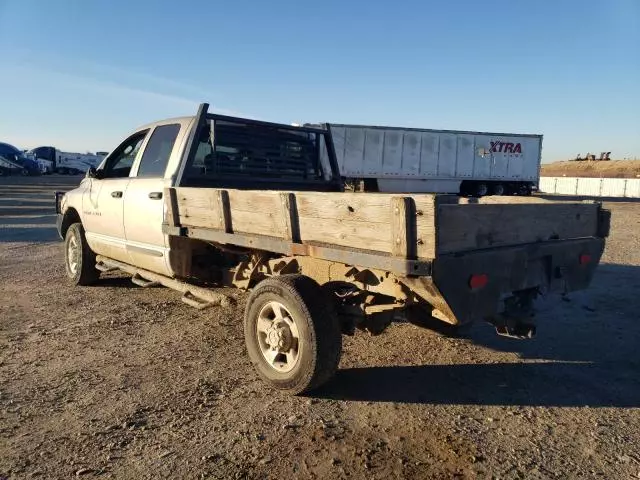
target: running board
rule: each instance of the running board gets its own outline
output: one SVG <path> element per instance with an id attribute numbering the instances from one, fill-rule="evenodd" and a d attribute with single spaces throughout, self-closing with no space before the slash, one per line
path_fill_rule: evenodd
<path id="1" fill-rule="evenodd" d="M 133 283 L 143 288 L 155 287 L 160 285 L 160 282 L 156 281 L 150 281 L 143 278 L 137 273 L 133 275 L 131 279 Z"/>
<path id="2" fill-rule="evenodd" d="M 117 268 L 105 265 L 106 264 L 101 263 L 97 263 L 95 266 L 96 270 L 97 270 L 103 273 L 107 273 L 110 272 L 115 271 L 118 269 Z"/>
<path id="3" fill-rule="evenodd" d="M 210 306 L 219 305 L 225 307 L 232 305 L 235 301 L 232 297 L 201 287 L 132 266 L 128 264 L 101 256 L 97 256 L 96 261 L 107 269 L 120 270 L 131 274 L 133 283 L 145 287 L 149 287 L 155 285 L 161 285 L 179 291 L 183 293 L 182 301 L 188 305 L 198 309 L 202 309 Z"/>
<path id="4" fill-rule="evenodd" d="M 194 308 L 201 310 L 211 306 L 215 305 L 215 303 L 195 296 L 190 291 L 186 291 L 181 299 L 184 303 Z"/>

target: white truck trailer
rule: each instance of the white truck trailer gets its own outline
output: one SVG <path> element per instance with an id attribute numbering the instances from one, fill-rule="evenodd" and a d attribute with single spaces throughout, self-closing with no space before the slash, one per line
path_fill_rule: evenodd
<path id="1" fill-rule="evenodd" d="M 106 156 L 106 152 L 100 152 L 95 154 L 87 153 L 86 154 L 71 152 L 63 152 L 53 147 L 47 146 L 33 148 L 27 154 L 27 156 L 37 161 L 42 173 L 80 174 L 84 174 L 90 167 L 97 168 Z"/>
<path id="2" fill-rule="evenodd" d="M 515 194 L 528 195 L 538 185 L 543 135 L 422 129 L 339 124 L 326 123 L 323 127 L 330 129 L 340 171 L 346 182 L 364 186 L 364 190 L 386 192 L 415 192 L 454 193 L 474 196 Z"/>

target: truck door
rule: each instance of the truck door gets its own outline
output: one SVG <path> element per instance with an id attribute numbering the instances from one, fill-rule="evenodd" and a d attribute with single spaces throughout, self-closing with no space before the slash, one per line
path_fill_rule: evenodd
<path id="1" fill-rule="evenodd" d="M 96 173 L 96 178 L 86 179 L 90 183 L 83 193 L 82 220 L 88 244 L 95 253 L 126 262 L 128 258 L 125 246 L 125 239 L 123 217 L 123 204 L 124 194 L 130 181 L 129 177 L 132 167 L 139 153 L 149 130 L 144 130 L 134 134 L 122 143 L 106 160 L 104 164 Z"/>
<path id="2" fill-rule="evenodd" d="M 170 158 L 175 146 L 182 125 L 178 123 L 158 125 L 153 129 L 125 193 L 124 228 L 128 258 L 127 262 L 143 269 L 166 275 L 171 275 L 168 259 L 168 238 L 162 231 L 162 224 L 164 220 L 164 205 L 163 194 L 164 188 L 170 186 L 170 175 L 164 175 Z"/>

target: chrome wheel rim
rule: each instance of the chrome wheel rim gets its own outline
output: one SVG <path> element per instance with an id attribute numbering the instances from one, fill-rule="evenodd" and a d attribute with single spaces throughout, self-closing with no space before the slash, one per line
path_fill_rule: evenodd
<path id="1" fill-rule="evenodd" d="M 77 273 L 79 265 L 79 252 L 80 254 L 79 244 L 76 235 L 71 235 L 68 243 L 67 250 L 67 260 L 70 273 L 74 275 Z"/>
<path id="2" fill-rule="evenodd" d="M 261 308 L 256 325 L 256 332 L 259 347 L 264 359 L 274 370 L 284 373 L 291 371 L 298 362 L 300 349 L 299 331 L 294 318 L 281 302 L 271 301 Z"/>

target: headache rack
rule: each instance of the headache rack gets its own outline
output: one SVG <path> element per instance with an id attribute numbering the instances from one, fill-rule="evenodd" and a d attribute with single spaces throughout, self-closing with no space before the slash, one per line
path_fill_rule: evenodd
<path id="1" fill-rule="evenodd" d="M 208 104 L 201 104 L 196 117 L 196 127 L 192 129 L 186 148 L 186 153 L 174 184 L 180 187 L 219 187 L 269 190 L 274 189 L 336 191 L 343 189 L 329 130 L 318 128 L 301 127 L 208 113 Z"/>

